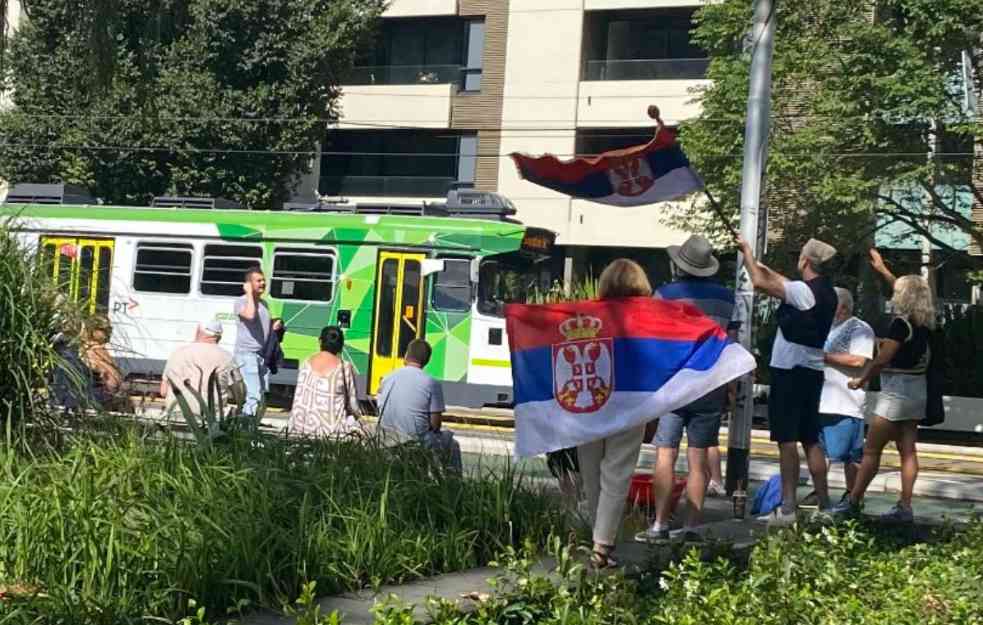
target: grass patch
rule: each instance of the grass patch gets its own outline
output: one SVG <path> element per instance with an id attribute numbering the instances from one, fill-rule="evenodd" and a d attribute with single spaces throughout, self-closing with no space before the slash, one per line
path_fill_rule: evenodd
<path id="1" fill-rule="evenodd" d="M 316 581 L 319 594 L 329 594 L 483 565 L 504 549 L 527 540 L 540 544 L 564 523 L 553 502 L 507 467 L 457 480 L 417 447 L 384 448 L 352 442 L 301 442 L 265 437 L 234 437 L 226 444 L 203 449 L 176 440 L 148 441 L 131 432 L 123 437 L 83 438 L 61 453 L 35 457 L 9 448 L 0 451 L 0 585 L 34 589 L 0 605 L 4 623 L 40 617 L 46 622 L 83 623 L 126 623 L 153 617 L 171 620 L 187 615 L 191 598 L 215 615 L 241 604 L 279 605 L 300 595 L 304 582 Z"/>
<path id="2" fill-rule="evenodd" d="M 719 558 L 708 562 L 694 548 L 669 568 L 629 580 L 619 574 L 596 574 L 588 571 L 574 549 L 554 541 L 551 547 L 559 565 L 553 579 L 532 571 L 533 557 L 510 549 L 502 559 L 503 571 L 495 583 L 496 592 L 466 613 L 448 601 L 432 600 L 427 607 L 434 625 L 703 625 L 838 625 L 857 624 L 978 625 L 983 623 L 983 521 L 977 518 L 963 531 L 942 530 L 923 542 L 911 529 L 898 531 L 871 524 L 808 528 L 772 534 L 756 546 L 743 566 L 734 564 L 744 558 Z M 377 625 L 406 625 L 413 621 L 411 606 L 390 603 L 377 609 Z"/>

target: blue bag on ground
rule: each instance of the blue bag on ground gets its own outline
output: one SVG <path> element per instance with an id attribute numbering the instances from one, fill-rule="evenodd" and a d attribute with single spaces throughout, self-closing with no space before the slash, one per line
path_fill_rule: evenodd
<path id="1" fill-rule="evenodd" d="M 772 477 L 756 491 L 753 500 L 751 510 L 751 515 L 768 515 L 782 504 L 782 496 L 781 477 L 779 473 Z"/>

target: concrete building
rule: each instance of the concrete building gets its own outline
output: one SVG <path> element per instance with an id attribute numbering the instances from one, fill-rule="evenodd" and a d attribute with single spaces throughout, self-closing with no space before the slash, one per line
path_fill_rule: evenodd
<path id="1" fill-rule="evenodd" d="M 690 90 L 703 82 L 707 64 L 706 54 L 691 44 L 689 30 L 699 0 L 394 0 L 385 14 L 377 44 L 345 83 L 340 124 L 324 140 L 317 184 L 320 194 L 359 202 L 440 200 L 455 185 L 502 193 L 516 205 L 521 222 L 555 230 L 567 260 L 566 270 L 597 271 L 610 256 L 625 254 L 627 247 L 654 272 L 666 270 L 661 248 L 682 241 L 684 234 L 665 227 L 659 217 L 674 209 L 671 204 L 622 209 L 573 199 L 520 180 L 509 152 L 552 153 L 563 158 L 646 142 L 652 135 L 652 122 L 645 114 L 648 105 L 657 104 L 669 126 L 699 113 Z"/>

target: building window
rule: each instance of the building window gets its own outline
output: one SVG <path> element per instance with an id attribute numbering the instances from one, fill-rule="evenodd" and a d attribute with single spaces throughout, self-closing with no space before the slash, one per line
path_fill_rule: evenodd
<path id="1" fill-rule="evenodd" d="M 192 245 L 166 243 L 142 242 L 137 244 L 137 252 L 133 278 L 133 287 L 136 291 L 156 293 L 181 294 L 191 293 L 193 250 Z"/>
<path id="2" fill-rule="evenodd" d="M 481 88 L 485 34 L 485 20 L 471 20 L 466 23 L 466 48 L 465 65 L 462 71 L 462 90 L 469 92 L 478 92 Z"/>
<path id="3" fill-rule="evenodd" d="M 243 295 L 243 287 L 245 271 L 251 267 L 261 265 L 262 255 L 262 248 L 254 246 L 214 244 L 205 246 L 200 290 L 203 295 L 210 295 L 236 297 Z"/>
<path id="4" fill-rule="evenodd" d="M 425 131 L 386 130 L 382 131 L 330 131 L 323 144 L 326 153 L 322 155 L 319 190 L 323 195 L 338 196 L 444 197 L 452 188 L 473 183 L 477 150 L 477 137 L 475 133 L 463 133 L 451 130 Z"/>
<path id="5" fill-rule="evenodd" d="M 376 40 L 369 50 L 362 54 L 345 83 L 351 85 L 386 84 L 448 83 L 460 81 L 465 58 L 465 47 L 470 41 L 462 27 L 460 18 L 442 18 L 401 18 L 384 20 Z"/>
<path id="6" fill-rule="evenodd" d="M 586 17 L 584 38 L 586 64 L 583 79 L 588 80 L 627 80 L 694 79 L 704 77 L 709 63 L 706 52 L 691 41 L 694 9 L 673 10 L 602 11 L 590 12 Z"/>
<path id="7" fill-rule="evenodd" d="M 472 287 L 470 277 L 470 271 L 471 263 L 470 259 L 457 259 L 445 258 L 444 263 L 444 270 L 437 273 L 434 278 L 433 295 L 433 305 L 435 309 L 446 311 L 465 312 L 471 309 Z"/>
<path id="8" fill-rule="evenodd" d="M 272 297 L 280 299 L 322 302 L 328 302 L 332 300 L 335 278 L 335 255 L 333 251 L 310 249 L 277 249 L 274 254 L 271 290 Z"/>

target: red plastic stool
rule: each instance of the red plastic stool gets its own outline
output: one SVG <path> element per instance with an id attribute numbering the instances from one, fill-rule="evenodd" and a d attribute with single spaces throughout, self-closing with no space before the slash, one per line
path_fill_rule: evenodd
<path id="1" fill-rule="evenodd" d="M 642 508 L 650 509 L 655 507 L 655 497 L 653 487 L 653 474 L 647 473 L 636 473 L 632 476 L 629 488 L 628 499 L 629 504 Z M 676 476 L 674 482 L 670 497 L 670 512 L 674 511 L 686 487 L 686 479 Z"/>

